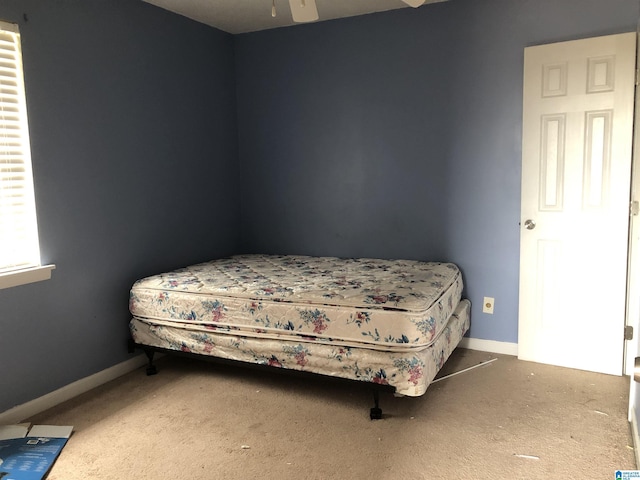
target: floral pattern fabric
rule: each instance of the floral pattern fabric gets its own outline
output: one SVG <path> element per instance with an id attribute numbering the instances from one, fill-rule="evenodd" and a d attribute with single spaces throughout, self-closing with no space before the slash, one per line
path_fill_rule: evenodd
<path id="1" fill-rule="evenodd" d="M 275 340 L 224 334 L 214 331 L 201 331 L 182 328 L 178 325 L 160 325 L 148 320 L 133 318 L 129 324 L 134 341 L 139 344 L 239 361 L 333 376 L 366 382 L 394 386 L 398 395 L 415 396 L 422 395 L 469 328 L 470 304 L 468 300 L 461 300 L 443 329 L 429 347 L 420 347 L 407 352 L 387 352 L 373 349 L 286 340 Z"/>
<path id="2" fill-rule="evenodd" d="M 142 279 L 134 284 L 130 293 L 130 310 L 134 317 L 165 327 L 180 326 L 193 331 L 249 337 L 367 348 L 401 352 L 431 345 L 440 335 L 461 298 L 463 286 L 460 270 L 454 264 L 405 260 L 347 259 L 328 257 L 245 255 L 217 260 Z"/>

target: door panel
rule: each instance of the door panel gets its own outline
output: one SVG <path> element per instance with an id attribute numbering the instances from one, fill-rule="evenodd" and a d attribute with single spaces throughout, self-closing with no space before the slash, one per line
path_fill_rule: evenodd
<path id="1" fill-rule="evenodd" d="M 629 33 L 525 48 L 523 139 L 520 300 L 519 323 L 519 358 L 527 360 L 618 375 L 622 373 L 623 364 L 628 228 L 636 38 L 635 33 Z"/>

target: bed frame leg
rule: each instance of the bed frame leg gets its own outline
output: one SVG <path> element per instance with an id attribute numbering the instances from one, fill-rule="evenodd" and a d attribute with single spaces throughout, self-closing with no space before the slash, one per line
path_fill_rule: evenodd
<path id="1" fill-rule="evenodd" d="M 155 365 L 153 363 L 154 351 L 150 349 L 144 349 L 144 351 L 148 359 L 148 364 L 146 369 L 146 373 L 148 377 L 149 376 L 157 374 L 157 370 Z"/>
<path id="2" fill-rule="evenodd" d="M 379 409 L 379 390 L 375 388 L 373 390 L 374 400 L 374 404 L 375 406 L 371 408 L 370 412 L 370 416 L 371 420 L 383 419 L 382 418 L 382 411 L 380 407 Z"/>

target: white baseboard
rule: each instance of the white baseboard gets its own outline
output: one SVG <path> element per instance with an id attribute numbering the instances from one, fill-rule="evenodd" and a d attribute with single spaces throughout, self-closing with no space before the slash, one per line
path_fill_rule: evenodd
<path id="1" fill-rule="evenodd" d="M 517 356 L 518 354 L 518 343 L 503 342 L 465 337 L 459 344 L 460 347 L 475 350 L 508 355 Z"/>
<path id="2" fill-rule="evenodd" d="M 12 424 L 21 422 L 37 414 L 75 397 L 132 371 L 146 364 L 149 361 L 145 355 L 139 355 L 126 361 L 92 375 L 79 380 L 36 399 L 10 409 L 0 414 L 0 425 Z"/>

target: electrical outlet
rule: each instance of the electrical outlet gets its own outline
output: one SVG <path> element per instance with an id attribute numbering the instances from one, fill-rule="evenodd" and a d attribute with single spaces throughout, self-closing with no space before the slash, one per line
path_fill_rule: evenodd
<path id="1" fill-rule="evenodd" d="M 494 313 L 494 298 L 490 297 L 484 297 L 483 306 L 483 313 L 492 314 Z"/>

